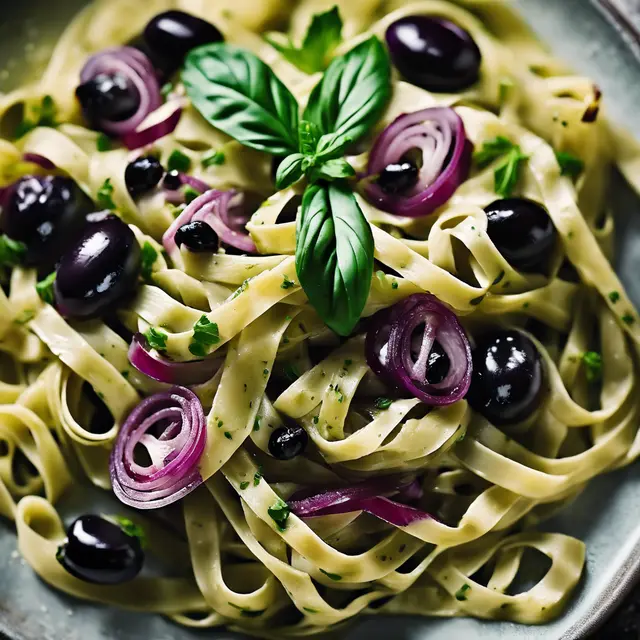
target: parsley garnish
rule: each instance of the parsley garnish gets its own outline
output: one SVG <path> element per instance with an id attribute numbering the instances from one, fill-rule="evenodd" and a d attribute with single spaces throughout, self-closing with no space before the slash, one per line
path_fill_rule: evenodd
<path id="1" fill-rule="evenodd" d="M 340 581 L 343 577 L 341 575 L 328 572 L 322 569 L 319 569 L 321 573 L 322 573 L 328 577 L 332 580 L 336 581 Z"/>
<path id="2" fill-rule="evenodd" d="M 13 267 L 21 263 L 26 253 L 27 249 L 25 244 L 19 241 L 14 240 L 5 235 L 0 235 L 0 265 L 9 267 Z"/>
<path id="3" fill-rule="evenodd" d="M 101 152 L 105 152 L 111 150 L 112 146 L 111 138 L 105 134 L 100 134 L 96 141 L 96 145 L 97 151 Z"/>
<path id="4" fill-rule="evenodd" d="M 150 347 L 159 351 L 162 351 L 166 349 L 166 342 L 168 335 L 163 331 L 159 329 L 155 329 L 154 327 L 150 327 L 144 334 Z"/>
<path id="5" fill-rule="evenodd" d="M 324 70 L 337 46 L 342 42 L 342 21 L 337 6 L 324 13 L 314 15 L 300 48 L 296 47 L 289 39 L 288 45 L 283 45 L 269 37 L 265 38 L 282 56 L 299 69 L 310 74 Z"/>
<path id="6" fill-rule="evenodd" d="M 257 617 L 263 614 L 265 610 L 258 610 L 260 611 L 246 609 L 231 602 L 227 602 L 230 606 L 240 611 L 242 616 L 249 617 Z"/>
<path id="7" fill-rule="evenodd" d="M 286 363 L 283 367 L 283 372 L 285 376 L 289 381 L 294 382 L 301 376 L 295 365 L 291 363 Z"/>
<path id="8" fill-rule="evenodd" d="M 287 522 L 290 512 L 289 505 L 281 499 L 279 498 L 272 506 L 268 508 L 268 514 L 274 521 L 280 531 L 285 531 Z"/>
<path id="9" fill-rule="evenodd" d="M 161 87 L 160 91 L 162 96 L 166 99 L 167 99 L 168 95 L 172 92 L 174 88 L 173 83 L 169 82 L 167 82 Z"/>
<path id="10" fill-rule="evenodd" d="M 635 321 L 634 317 L 630 314 L 628 313 L 624 315 L 621 318 L 624 323 L 628 325 L 632 325 Z"/>
<path id="11" fill-rule="evenodd" d="M 380 410 L 385 410 L 389 408 L 393 402 L 394 401 L 390 399 L 385 397 L 378 397 L 375 401 L 375 407 Z"/>
<path id="12" fill-rule="evenodd" d="M 145 241 L 141 250 L 141 274 L 144 280 L 150 280 L 152 276 L 152 269 L 158 256 L 158 252 L 149 241 Z"/>
<path id="13" fill-rule="evenodd" d="M 586 377 L 589 382 L 595 382 L 601 379 L 602 375 L 602 357 L 598 352 L 590 351 L 584 353 L 582 357 L 586 368 Z"/>
<path id="14" fill-rule="evenodd" d="M 510 197 L 519 179 L 522 162 L 529 158 L 521 152 L 520 147 L 504 136 L 499 136 L 494 139 L 484 143 L 482 148 L 473 155 L 477 164 L 482 168 L 496 160 L 501 159 L 499 163 L 494 170 L 494 186 L 495 192 L 503 197 Z"/>
<path id="15" fill-rule="evenodd" d="M 27 323 L 35 317 L 35 311 L 32 309 L 24 309 L 19 316 L 15 318 L 13 322 L 18 325 L 23 325 Z"/>
<path id="16" fill-rule="evenodd" d="M 194 200 L 202 194 L 190 186 L 184 188 L 185 203 L 190 204 Z"/>
<path id="17" fill-rule="evenodd" d="M 313 614 L 319 613 L 318 612 L 318 611 L 314 609 L 307 607 L 303 607 L 303 610 L 308 613 Z"/>
<path id="18" fill-rule="evenodd" d="M 50 273 L 47 277 L 40 281 L 35 285 L 36 290 L 39 296 L 45 303 L 52 304 L 54 303 L 54 293 L 53 286 L 56 276 L 56 271 Z"/>
<path id="19" fill-rule="evenodd" d="M 33 108 L 32 112 L 34 117 L 33 119 L 26 118 L 19 123 L 15 131 L 15 137 L 20 138 L 39 126 L 48 127 L 53 127 L 57 126 L 56 118 L 57 112 L 57 108 L 53 99 L 49 94 L 42 98 L 40 105 Z"/>
<path id="20" fill-rule="evenodd" d="M 254 419 L 253 431 L 256 432 L 260 430 L 260 424 L 262 417 L 260 416 L 256 416 L 255 421 Z"/>
<path id="21" fill-rule="evenodd" d="M 246 291 L 249 286 L 249 284 L 250 278 L 245 280 L 244 280 L 242 284 L 240 286 L 233 294 L 231 299 L 235 299 L 245 291 Z"/>
<path id="22" fill-rule="evenodd" d="M 230 432 L 226 431 L 224 433 L 225 438 L 232 440 L 232 434 Z"/>
<path id="23" fill-rule="evenodd" d="M 254 486 L 258 486 L 262 477 L 263 477 L 262 470 L 261 468 L 257 468 L 259 469 L 255 472 L 253 482 Z"/>
<path id="24" fill-rule="evenodd" d="M 203 157 L 201 163 L 204 168 L 208 168 L 212 166 L 217 166 L 221 165 L 225 163 L 226 159 L 225 153 L 221 151 L 213 151 L 207 155 Z"/>
<path id="25" fill-rule="evenodd" d="M 608 294 L 609 300 L 610 300 L 612 304 L 616 304 L 620 299 L 620 295 L 618 291 L 613 291 Z"/>
<path id="26" fill-rule="evenodd" d="M 581 159 L 570 153 L 561 151 L 556 151 L 555 154 L 561 171 L 561 175 L 567 176 L 573 179 L 575 179 L 581 174 L 584 169 L 584 163 Z"/>
<path id="27" fill-rule="evenodd" d="M 286 290 L 295 286 L 297 286 L 295 282 L 288 279 L 287 275 L 283 275 L 283 283 L 281 284 L 281 288 Z"/>
<path id="28" fill-rule="evenodd" d="M 248 488 L 250 484 L 248 481 L 242 481 L 239 486 L 240 490 L 244 490 Z"/>
<path id="29" fill-rule="evenodd" d="M 456 592 L 455 596 L 456 600 L 460 601 L 464 601 L 468 599 L 467 598 L 466 592 L 470 590 L 471 586 L 467 584 L 465 584 Z"/>
<path id="30" fill-rule="evenodd" d="M 147 547 L 147 542 L 145 533 L 142 527 L 136 524 L 128 518 L 120 516 L 110 516 L 108 519 L 114 520 L 125 534 L 138 539 L 143 549 Z"/>
<path id="31" fill-rule="evenodd" d="M 195 324 L 193 330 L 193 337 L 189 347 L 190 353 L 199 357 L 205 357 L 209 352 L 208 347 L 212 346 L 220 342 L 218 327 L 217 323 L 212 323 L 204 314 Z"/>
<path id="32" fill-rule="evenodd" d="M 168 171 L 177 171 L 185 173 L 190 169 L 191 165 L 191 159 L 180 150 L 176 149 L 170 155 L 167 162 L 167 167 Z"/>
<path id="33" fill-rule="evenodd" d="M 96 200 L 99 207 L 106 209 L 113 210 L 117 207 L 116 206 L 112 198 L 114 189 L 113 185 L 111 183 L 111 179 L 107 178 L 102 185 L 98 191 Z"/>

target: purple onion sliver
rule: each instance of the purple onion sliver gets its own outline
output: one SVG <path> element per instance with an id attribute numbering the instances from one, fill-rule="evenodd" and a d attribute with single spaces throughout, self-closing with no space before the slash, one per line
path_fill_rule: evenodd
<path id="1" fill-rule="evenodd" d="M 39 154 L 27 152 L 23 154 L 23 159 L 24 161 L 33 163 L 37 165 L 46 170 L 53 170 L 57 167 L 52 161 L 45 157 Z"/>
<path id="2" fill-rule="evenodd" d="M 173 132 L 177 126 L 182 114 L 182 110 L 181 106 L 177 106 L 173 112 L 163 120 L 153 124 L 143 129 L 138 128 L 133 131 L 127 132 L 121 135 L 122 142 L 128 149 L 133 150 L 149 145 L 155 142 L 159 139 Z"/>

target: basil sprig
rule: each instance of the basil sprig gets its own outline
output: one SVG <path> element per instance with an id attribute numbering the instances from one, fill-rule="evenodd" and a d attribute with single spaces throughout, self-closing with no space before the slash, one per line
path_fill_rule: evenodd
<path id="1" fill-rule="evenodd" d="M 268 67 L 251 53 L 223 43 L 211 44 L 193 50 L 187 57 L 182 77 L 187 92 L 193 104 L 212 125 L 247 146 L 282 157 L 276 176 L 276 188 L 283 189 L 306 177 L 310 183 L 305 192 L 297 226 L 296 265 L 300 282 L 311 303 L 325 323 L 339 334 L 348 335 L 358 322 L 368 296 L 373 270 L 374 243 L 369 225 L 347 181 L 355 175 L 355 171 L 343 156 L 346 148 L 367 133 L 383 113 L 391 94 L 391 75 L 389 58 L 380 41 L 373 36 L 342 56 L 334 58 L 321 80 L 314 89 L 301 119 L 295 98 Z"/>

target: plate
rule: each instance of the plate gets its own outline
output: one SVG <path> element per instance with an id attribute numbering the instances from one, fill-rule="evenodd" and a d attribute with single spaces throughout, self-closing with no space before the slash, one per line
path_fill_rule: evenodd
<path id="1" fill-rule="evenodd" d="M 477 640 L 577 640 L 593 630 L 618 603 L 640 572 L 640 464 L 596 479 L 568 509 L 545 524 L 545 528 L 582 538 L 587 544 L 587 563 L 583 578 L 564 616 L 544 626 L 528 626 L 502 622 L 486 622 L 463 618 L 447 619 L 369 617 L 339 635 L 348 640 L 448 640 L 462 638 Z M 637 116 L 640 103 L 640 35 L 631 28 L 635 20 L 640 29 L 640 9 L 628 11 L 634 0 L 513 0 L 515 4 L 543 41 L 561 58 L 598 83 L 604 94 L 607 114 L 612 121 L 624 126 L 640 139 L 640 120 Z M 225 640 L 239 637 L 224 630 L 199 631 L 182 629 L 161 617 L 128 612 L 81 602 L 49 589 L 17 555 L 14 528 L 7 522 L 0 522 L 0 632 L 14 640 L 193 640 L 204 637 Z M 0 58 L 10 68 L 38 61 L 28 43 L 35 38 L 54 38 L 62 29 L 71 15 L 84 4 L 81 0 L 23 2 L 0 0 Z M 640 200 L 616 177 L 611 198 L 618 218 L 616 268 L 636 305 L 640 304 Z M 0 70 L 0 91 L 11 81 Z M 74 497 L 64 505 L 64 512 L 74 512 Z"/>

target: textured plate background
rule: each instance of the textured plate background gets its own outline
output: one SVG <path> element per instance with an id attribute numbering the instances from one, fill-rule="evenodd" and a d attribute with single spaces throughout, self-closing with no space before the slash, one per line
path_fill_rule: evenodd
<path id="1" fill-rule="evenodd" d="M 597 479 L 567 511 L 545 524 L 547 528 L 585 539 L 588 549 L 586 573 L 564 617 L 543 627 L 530 627 L 508 623 L 488 623 L 467 619 L 443 620 L 415 618 L 368 618 L 339 636 L 352 640 L 449 640 L 453 639 L 572 640 L 583 637 L 615 606 L 640 570 L 640 465 Z M 4 521 L 0 522 L 0 628 L 13 640 L 192 640 L 204 637 L 226 640 L 238 636 L 219 630 L 200 632 L 183 630 L 158 616 L 141 615 L 83 603 L 48 589 L 17 555 L 13 527 Z M 627 33 L 621 38 L 621 28 L 606 18 L 604 13 L 586 0 L 514 0 L 537 34 L 577 70 L 594 78 L 603 90 L 608 116 L 640 137 L 640 40 Z M 16 71 L 43 58 L 31 44 L 59 32 L 74 10 L 84 4 L 82 0 L 0 0 L 0 90 L 7 87 Z M 618 180 L 612 190 L 612 199 L 618 214 L 618 269 L 637 305 L 640 299 L 640 201 Z M 640 0 L 601 0 L 624 10 L 640 23 Z M 80 509 L 76 497 L 65 502 L 64 511 L 70 514 Z M 92 505 L 92 511 L 101 511 L 100 505 Z"/>

